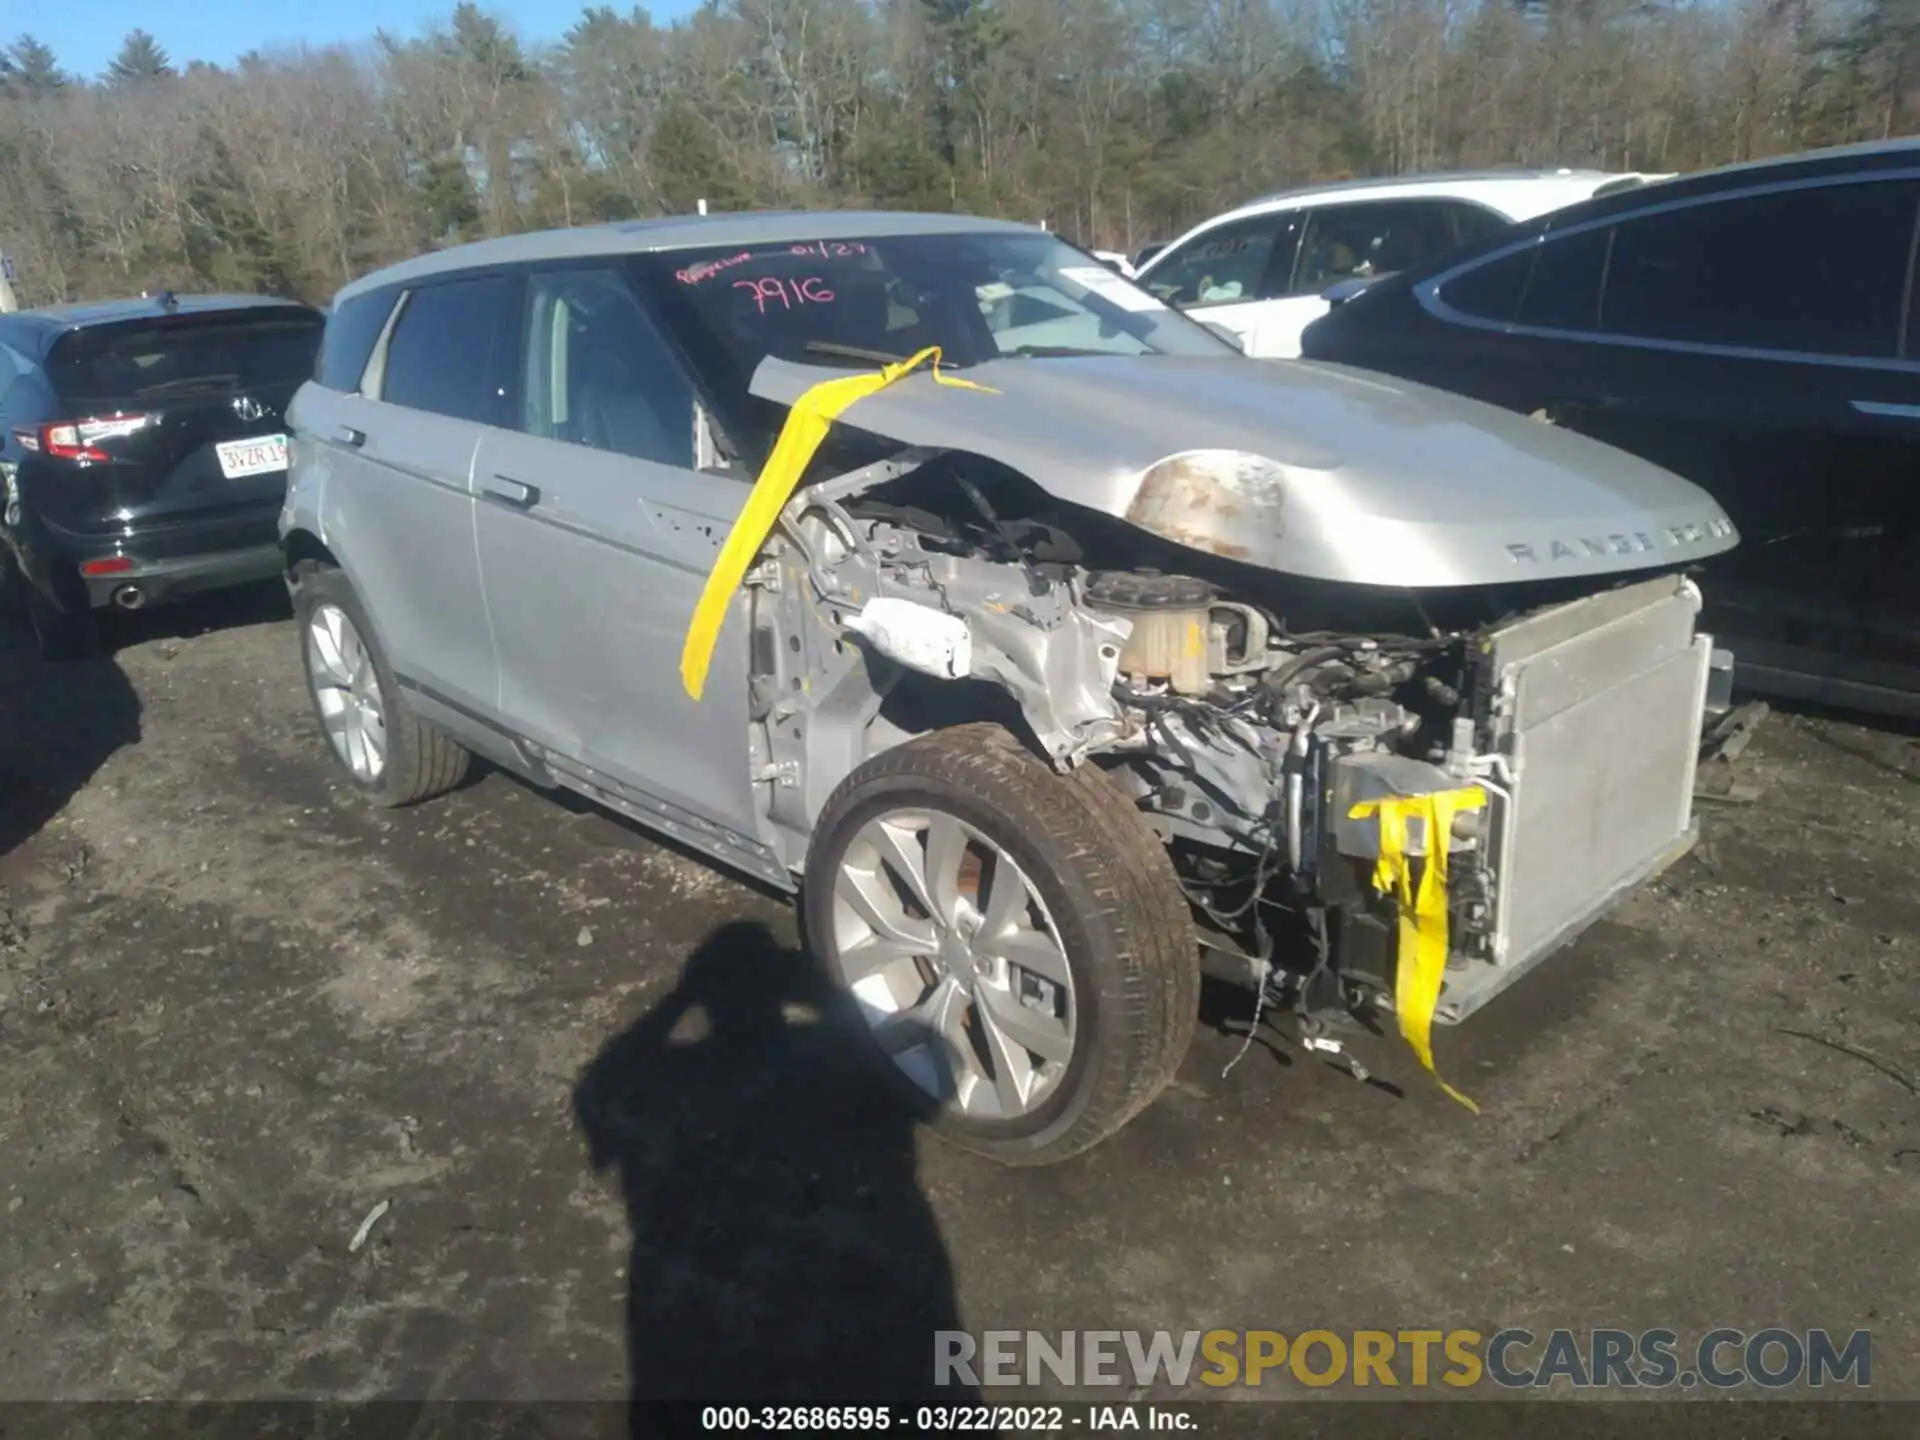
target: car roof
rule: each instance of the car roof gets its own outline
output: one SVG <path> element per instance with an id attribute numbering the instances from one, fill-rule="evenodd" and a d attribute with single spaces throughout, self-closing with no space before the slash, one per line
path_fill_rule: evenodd
<path id="1" fill-rule="evenodd" d="M 1629 214 L 1650 206 L 1702 201 L 1717 194 L 1737 192 L 1768 184 L 1850 177 L 1884 171 L 1907 173 L 1920 170 L 1920 136 L 1847 145 L 1748 162 L 1661 179 L 1627 191 L 1605 194 L 1535 217 L 1535 223 L 1517 234 L 1511 232 L 1487 238 L 1466 249 L 1432 259 L 1380 280 L 1377 286 L 1399 291 L 1534 237 Z"/>
<path id="2" fill-rule="evenodd" d="M 1142 272 L 1160 264 L 1169 253 L 1189 239 L 1227 223 L 1335 200 L 1384 200 L 1407 198 L 1449 198 L 1482 204 L 1515 221 L 1524 221 L 1615 189 L 1637 190 L 1663 176 L 1573 168 L 1539 169 L 1508 168 L 1427 173 L 1326 182 L 1277 192 L 1213 216 L 1178 236 L 1148 261 Z"/>
<path id="3" fill-rule="evenodd" d="M 1350 193 L 1358 195 L 1389 189 L 1418 193 L 1429 191 L 1453 193 L 1465 188 L 1536 188 L 1544 185 L 1589 192 L 1598 185 L 1619 181 L 1638 181 L 1644 177 L 1637 173 L 1560 167 L 1531 169 L 1501 168 L 1418 173 L 1321 182 L 1274 192 L 1246 203 L 1239 209 L 1250 211 L 1271 205 L 1288 206 L 1305 200 Z"/>
<path id="4" fill-rule="evenodd" d="M 74 330 L 141 319 L 260 309 L 279 309 L 315 312 L 302 302 L 275 297 L 242 294 L 174 295 L 167 305 L 168 291 L 147 296 L 72 303 L 0 314 L 0 333 L 35 347 L 43 356 L 57 338 Z"/>
<path id="5" fill-rule="evenodd" d="M 1599 196 L 1556 212 L 1551 221 L 1557 227 L 1638 208 L 1656 197 L 1661 204 L 1787 180 L 1811 180 L 1871 173 L 1878 170 L 1905 170 L 1920 167 L 1920 136 L 1847 145 L 1746 162 L 1668 178 L 1630 191 Z"/>
<path id="6" fill-rule="evenodd" d="M 806 243 L 844 239 L 979 232 L 1042 233 L 1035 227 L 1001 220 L 963 215 L 865 211 L 821 211 L 817 212 L 753 212 L 671 217 L 547 231 L 484 240 L 437 251 L 378 270 L 342 288 L 334 299 L 335 306 L 365 291 L 458 271 L 526 262 L 646 253 L 712 246 Z"/>

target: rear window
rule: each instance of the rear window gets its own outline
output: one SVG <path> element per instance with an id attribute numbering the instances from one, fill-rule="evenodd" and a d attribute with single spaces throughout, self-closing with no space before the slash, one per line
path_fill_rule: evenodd
<path id="1" fill-rule="evenodd" d="M 314 378 L 321 386 L 344 393 L 358 393 L 369 359 L 390 314 L 397 292 L 391 288 L 356 296 L 334 308 L 328 317 Z"/>
<path id="2" fill-rule="evenodd" d="M 1513 322 L 1535 260 L 1536 247 L 1530 246 L 1464 270 L 1441 284 L 1438 293 L 1442 302 L 1466 315 L 1505 323 Z"/>
<path id="3" fill-rule="evenodd" d="M 510 426 L 515 406 L 511 400 L 518 358 L 519 282 L 504 275 L 483 275 L 431 283 L 409 294 L 388 344 L 378 398 L 386 403 L 493 426 Z"/>
<path id="4" fill-rule="evenodd" d="M 290 313 L 202 315 L 100 326 L 74 331 L 57 343 L 47 363 L 48 376 L 63 399 L 143 400 L 207 389 L 296 385 L 312 374 L 323 325 L 317 313 L 296 311 Z"/>

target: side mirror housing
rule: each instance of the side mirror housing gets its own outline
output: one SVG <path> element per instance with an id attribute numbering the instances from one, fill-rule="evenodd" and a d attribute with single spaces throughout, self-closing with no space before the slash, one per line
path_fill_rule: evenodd
<path id="1" fill-rule="evenodd" d="M 1386 277 L 1382 276 L 1356 276 L 1338 282 L 1322 292 L 1320 297 L 1332 306 L 1338 306 L 1355 297 L 1376 281 Z"/>

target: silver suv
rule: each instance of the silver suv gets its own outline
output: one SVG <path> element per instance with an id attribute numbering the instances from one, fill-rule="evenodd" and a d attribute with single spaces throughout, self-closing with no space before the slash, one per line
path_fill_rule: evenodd
<path id="1" fill-rule="evenodd" d="M 1622 453 L 1472 402 L 1334 367 L 1257 363 L 1088 256 L 1035 229 L 969 218 L 818 213 L 675 219 L 496 240 L 419 258 L 351 284 L 335 299 L 318 370 L 291 407 L 291 485 L 281 529 L 314 707 L 340 765 L 374 804 L 417 802 L 457 784 L 476 754 L 541 786 L 565 786 L 756 879 L 800 893 L 808 942 L 865 1023 L 879 1066 L 961 1143 L 1016 1164 L 1052 1161 L 1093 1145 L 1146 1105 L 1182 1060 L 1205 966 L 1319 1028 L 1388 1016 L 1431 1070 L 1430 1025 L 1464 1018 L 1692 843 L 1691 780 L 1710 659 L 1687 566 L 1736 542 L 1724 513 L 1698 488 Z"/>

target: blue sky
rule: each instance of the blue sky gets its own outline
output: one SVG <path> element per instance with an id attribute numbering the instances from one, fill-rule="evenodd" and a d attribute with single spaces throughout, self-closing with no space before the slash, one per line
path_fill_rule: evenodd
<path id="1" fill-rule="evenodd" d="M 92 77 L 105 68 L 128 31 L 142 27 L 154 34 L 177 67 L 195 58 L 225 65 L 250 49 L 269 49 L 301 43 L 322 44 L 364 40 L 380 27 L 406 35 L 450 14 L 455 0 L 308 0 L 129 0 L 0 0 L 0 39 L 9 42 L 22 32 L 32 33 L 52 48 L 64 69 Z M 536 44 L 558 39 L 585 7 L 587 0 L 482 0 L 483 7 L 507 21 L 524 40 Z M 658 20 L 670 19 L 691 9 L 694 0 L 662 0 L 648 7 Z M 634 0 L 617 0 L 614 7 L 625 12 Z"/>

